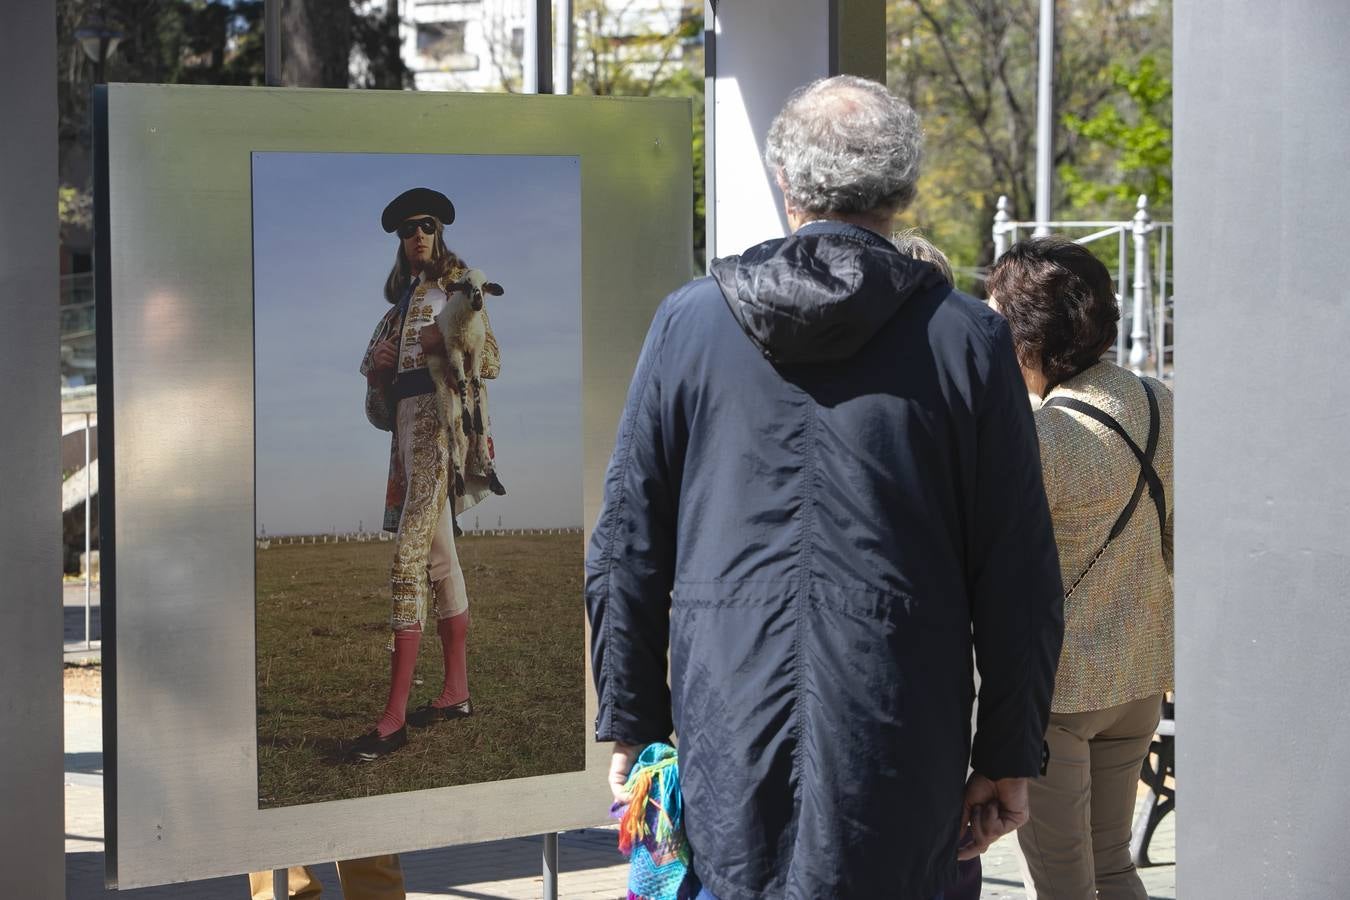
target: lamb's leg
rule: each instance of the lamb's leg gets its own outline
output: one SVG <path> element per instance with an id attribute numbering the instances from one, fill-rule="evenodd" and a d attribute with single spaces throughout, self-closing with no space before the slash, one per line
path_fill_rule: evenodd
<path id="1" fill-rule="evenodd" d="M 482 381 L 480 377 L 474 377 L 473 382 L 474 401 L 473 420 L 474 430 L 479 435 L 485 434 L 484 418 L 482 412 Z"/>
<path id="2" fill-rule="evenodd" d="M 449 450 L 451 473 L 451 483 L 455 496 L 462 496 L 465 492 L 465 483 L 463 473 L 465 469 L 466 453 L 465 441 L 454 426 L 447 428 L 447 438 L 450 444 Z M 457 398 L 452 396 L 449 401 L 453 404 L 457 404 Z M 463 418 L 463 412 L 461 408 L 459 417 Z"/>
<path id="3" fill-rule="evenodd" d="M 462 380 L 459 383 L 459 397 L 462 413 L 461 418 L 463 434 L 467 437 L 472 437 L 474 432 L 472 418 L 468 413 L 469 408 L 468 397 L 468 388 L 466 382 Z"/>

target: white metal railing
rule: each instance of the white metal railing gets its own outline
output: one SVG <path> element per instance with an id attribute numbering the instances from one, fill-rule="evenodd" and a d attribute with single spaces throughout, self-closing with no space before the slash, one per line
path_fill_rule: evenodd
<path id="1" fill-rule="evenodd" d="M 92 573 L 94 564 L 91 533 L 92 518 L 91 513 L 92 499 L 97 490 L 97 460 L 92 458 L 91 435 L 93 428 L 98 426 L 96 414 L 89 412 L 63 412 L 62 436 L 82 430 L 84 443 L 83 466 L 68 477 L 63 485 L 62 513 L 83 503 L 84 523 L 84 552 L 82 556 L 84 591 L 84 641 L 82 649 L 87 651 L 94 648 L 95 643 L 92 639 Z M 67 426 L 67 420 L 80 418 L 84 421 L 71 427 Z"/>
<path id="2" fill-rule="evenodd" d="M 1172 222 L 1153 221 L 1149 214 L 1146 195 L 1139 195 L 1133 219 L 1118 221 L 1101 220 L 1019 221 L 1013 220 L 1006 195 L 999 198 L 992 228 L 995 261 L 1025 232 L 1050 231 L 1064 233 L 1077 243 L 1085 245 L 1117 239 L 1117 262 L 1114 274 L 1121 314 L 1116 351 L 1116 363 L 1141 374 L 1147 370 L 1159 378 L 1171 378 L 1174 372 L 1170 249 Z M 1131 303 L 1126 304 L 1123 292 L 1127 282 L 1131 288 Z"/>

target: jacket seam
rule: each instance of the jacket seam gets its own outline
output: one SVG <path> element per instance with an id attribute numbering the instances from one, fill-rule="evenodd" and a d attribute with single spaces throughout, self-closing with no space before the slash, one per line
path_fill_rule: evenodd
<path id="1" fill-rule="evenodd" d="M 662 332 L 653 349 L 653 355 L 647 367 L 632 415 L 620 428 L 627 428 L 620 434 L 623 441 L 623 458 L 616 473 L 619 489 L 614 510 L 609 519 L 610 530 L 601 560 L 604 583 L 602 594 L 606 611 L 604 624 L 606 649 L 603 671 L 608 689 L 605 693 L 602 715 L 609 723 L 608 731 L 612 734 L 616 732 L 614 714 L 613 616 L 610 609 L 610 600 L 614 551 L 628 498 L 627 479 L 633 451 L 633 437 L 638 417 L 646 405 L 648 392 L 663 351 L 669 317 L 661 323 Z"/>
<path id="2" fill-rule="evenodd" d="M 793 642 L 794 646 L 794 695 L 795 719 L 793 751 L 794 801 L 796 808 L 796 826 L 800 828 L 803 782 L 804 734 L 805 730 L 803 636 L 809 603 L 814 545 L 814 520 L 818 473 L 817 412 L 814 401 L 807 395 L 804 402 L 806 452 L 808 467 L 805 485 L 802 524 L 803 545 Z"/>

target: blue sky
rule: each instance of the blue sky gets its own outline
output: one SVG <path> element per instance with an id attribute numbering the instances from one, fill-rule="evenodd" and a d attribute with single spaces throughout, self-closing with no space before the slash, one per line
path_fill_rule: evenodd
<path id="1" fill-rule="evenodd" d="M 465 515 L 462 525 L 518 527 L 582 526 L 580 169 L 576 157 L 273 153 L 253 154 L 257 503 L 257 524 L 271 535 L 380 527 L 390 435 L 369 425 L 363 413 L 364 380 L 357 370 L 372 330 L 388 307 L 381 292 L 393 262 L 398 240 L 380 227 L 380 213 L 392 198 L 410 187 L 427 186 L 445 193 L 455 205 L 456 221 L 445 230 L 449 247 L 506 289 L 503 297 L 488 297 L 490 319 L 502 352 L 502 375 L 488 386 L 499 473 L 509 494 L 490 497 Z"/>

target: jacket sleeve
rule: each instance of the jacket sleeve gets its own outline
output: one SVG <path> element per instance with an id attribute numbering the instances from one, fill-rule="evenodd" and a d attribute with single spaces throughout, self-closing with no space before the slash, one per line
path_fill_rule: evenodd
<path id="1" fill-rule="evenodd" d="M 586 562 L 585 598 L 591 629 L 591 659 L 598 697 L 596 740 L 641 744 L 667 740 L 673 729 L 670 693 L 667 681 L 670 597 L 674 574 L 677 493 L 670 476 L 662 434 L 660 361 L 668 318 L 664 306 L 657 313 L 644 344 L 630 387 L 604 484 L 603 506 L 590 540 Z"/>
<path id="2" fill-rule="evenodd" d="M 386 333 L 390 328 L 390 315 L 386 314 L 381 320 L 370 340 L 359 368 L 360 374 L 366 377 L 366 388 L 364 406 L 366 417 L 371 424 L 380 430 L 393 431 L 393 411 L 387 389 L 378 383 L 372 376 L 372 367 L 371 358 L 375 345 L 390 336 Z"/>
<path id="3" fill-rule="evenodd" d="M 1063 589 L 1054 534 L 1043 484 L 1038 439 L 1006 323 L 1000 322 L 994 331 L 989 370 L 977 409 L 976 487 L 971 606 L 976 659 L 981 678 L 976 731 L 971 762 L 975 771 L 990 778 L 1033 777 L 1041 772 L 1043 747 L 1063 630 Z"/>

